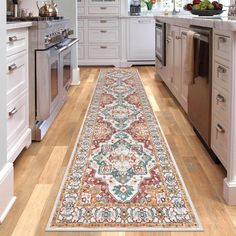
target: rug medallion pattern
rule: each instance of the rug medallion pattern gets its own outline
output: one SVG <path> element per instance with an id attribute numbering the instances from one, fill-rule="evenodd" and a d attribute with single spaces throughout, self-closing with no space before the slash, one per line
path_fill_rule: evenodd
<path id="1" fill-rule="evenodd" d="M 52 216 L 49 225 L 49 229 L 73 229 L 79 230 L 118 229 L 137 230 L 143 228 L 148 230 L 167 229 L 198 230 L 200 224 L 194 211 L 193 207 L 176 168 L 159 126 L 146 95 L 138 74 L 135 69 L 108 69 L 101 72 L 92 100 L 73 155 Z"/>

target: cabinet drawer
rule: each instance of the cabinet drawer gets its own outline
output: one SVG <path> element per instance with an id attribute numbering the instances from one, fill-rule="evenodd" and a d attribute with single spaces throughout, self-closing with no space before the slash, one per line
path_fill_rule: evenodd
<path id="1" fill-rule="evenodd" d="M 230 56 L 231 52 L 230 53 L 231 46 L 230 48 L 231 42 L 230 37 L 220 35 L 216 34 L 215 37 L 215 53 L 216 55 L 225 59 L 228 60 L 230 59 Z"/>
<path id="2" fill-rule="evenodd" d="M 79 44 L 83 44 L 84 42 L 84 30 L 82 29 L 78 29 L 78 32 Z"/>
<path id="3" fill-rule="evenodd" d="M 118 43 L 119 41 L 119 35 L 118 30 L 106 29 L 102 29 L 98 30 L 94 29 L 90 29 L 89 32 L 89 43 L 97 43 L 101 42 L 101 43 L 105 42 L 114 43 Z"/>
<path id="4" fill-rule="evenodd" d="M 215 61 L 214 70 L 215 70 L 214 74 L 215 74 L 214 78 L 214 82 L 216 83 L 225 89 L 228 90 L 230 89 L 230 85 L 231 83 L 229 77 L 230 79 L 230 69 L 226 66 L 220 63 L 216 62 Z"/>
<path id="5" fill-rule="evenodd" d="M 213 115 L 212 134 L 212 144 L 211 142 L 212 149 L 221 161 L 225 168 L 227 169 L 227 156 L 228 152 L 227 151 L 229 147 L 228 148 L 229 136 L 229 131 L 227 127 L 224 122 L 220 121 L 215 115 Z"/>
<path id="6" fill-rule="evenodd" d="M 28 68 L 27 64 L 28 64 L 27 58 L 28 58 L 26 53 L 24 50 L 23 52 L 9 57 L 7 59 L 7 104 L 19 94 L 23 92 L 24 90 L 28 88 L 28 84 L 27 80 L 28 76 Z"/>
<path id="7" fill-rule="evenodd" d="M 119 57 L 119 47 L 118 45 L 108 46 L 104 45 L 100 45 L 102 46 L 89 46 L 88 55 L 90 60 L 91 59 L 118 59 Z"/>
<path id="8" fill-rule="evenodd" d="M 8 30 L 7 33 L 6 43 L 7 45 L 7 56 L 11 56 L 11 55 L 15 54 L 24 50 L 27 50 L 28 44 L 27 46 L 28 38 L 28 32 L 27 30 L 23 30 L 21 29 L 17 30 L 13 29 L 15 30 Z"/>
<path id="9" fill-rule="evenodd" d="M 27 93 L 24 93 L 23 95 L 19 97 L 15 100 L 10 103 L 7 108 L 7 147 L 8 151 L 14 146 L 21 137 L 23 133 L 27 130 L 28 126 L 28 100 Z"/>
<path id="10" fill-rule="evenodd" d="M 119 9 L 121 9 L 117 6 L 89 6 L 88 9 L 88 14 L 93 15 L 119 15 Z"/>
<path id="11" fill-rule="evenodd" d="M 83 45 L 79 45 L 78 50 L 78 59 L 83 60 L 81 59 L 85 59 L 85 46 Z"/>
<path id="12" fill-rule="evenodd" d="M 97 4 L 95 5 L 99 4 L 97 5 L 103 4 L 101 5 L 110 4 L 119 4 L 119 0 L 89 0 L 89 4 Z"/>
<path id="13" fill-rule="evenodd" d="M 217 115 L 219 117 L 226 123 L 228 123 L 230 114 L 230 100 L 229 93 L 225 90 L 224 89 L 219 87 L 213 86 L 213 103 L 212 101 L 213 107 L 213 114 Z"/>
<path id="14" fill-rule="evenodd" d="M 102 20 L 89 20 L 88 24 L 89 26 L 89 28 L 118 28 L 119 24 L 118 20 L 100 19 Z"/>
<path id="15" fill-rule="evenodd" d="M 84 16 L 85 14 L 85 7 L 78 7 L 78 16 Z"/>

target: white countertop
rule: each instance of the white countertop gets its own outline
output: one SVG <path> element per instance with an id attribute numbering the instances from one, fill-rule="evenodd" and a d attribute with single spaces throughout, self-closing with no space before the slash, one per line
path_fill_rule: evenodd
<path id="1" fill-rule="evenodd" d="M 32 26 L 32 22 L 26 22 L 26 21 L 24 22 L 20 21 L 22 22 L 17 22 L 11 21 L 13 22 L 7 22 L 7 27 L 6 25 L 7 30 L 11 29 L 24 28 Z"/>
<path id="2" fill-rule="evenodd" d="M 175 24 L 180 24 L 184 26 L 195 25 L 200 26 L 213 28 L 221 30 L 236 31 L 236 18 L 230 18 L 226 16 L 221 16 L 223 17 L 218 16 L 208 17 L 197 16 L 189 15 L 170 15 L 166 16 L 160 15 L 154 16 L 155 19 L 162 21 L 166 23 Z"/>

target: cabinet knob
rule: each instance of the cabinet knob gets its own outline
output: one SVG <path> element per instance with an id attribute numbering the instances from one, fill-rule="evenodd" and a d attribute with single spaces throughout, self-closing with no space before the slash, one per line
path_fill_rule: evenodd
<path id="1" fill-rule="evenodd" d="M 219 124 L 217 124 L 216 129 L 218 133 L 225 133 L 225 131 L 223 127 Z"/>
<path id="2" fill-rule="evenodd" d="M 225 100 L 225 98 L 221 95 L 219 94 L 216 96 L 217 104 L 221 102 L 221 103 L 226 101 Z"/>
<path id="3" fill-rule="evenodd" d="M 224 43 L 228 40 L 224 37 L 219 37 L 218 39 L 219 43 Z"/>
<path id="4" fill-rule="evenodd" d="M 15 70 L 16 68 L 17 70 L 17 65 L 15 63 L 9 66 L 8 67 L 9 72 L 11 72 Z"/>
<path id="5" fill-rule="evenodd" d="M 18 110 L 15 108 L 14 108 L 10 111 L 8 112 L 10 113 L 8 113 L 10 117 L 14 116 L 14 114 L 16 114 Z"/>
<path id="6" fill-rule="evenodd" d="M 223 67 L 222 66 L 218 66 L 217 71 L 219 73 L 223 73 L 221 74 L 226 73 L 227 70 Z"/>
<path id="7" fill-rule="evenodd" d="M 9 42 L 12 42 L 17 41 L 17 36 L 10 36 L 9 38 Z"/>

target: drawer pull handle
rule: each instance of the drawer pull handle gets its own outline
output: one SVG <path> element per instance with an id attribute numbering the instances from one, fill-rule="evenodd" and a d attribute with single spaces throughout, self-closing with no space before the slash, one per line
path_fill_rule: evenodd
<path id="1" fill-rule="evenodd" d="M 106 7 L 100 7 L 101 10 L 106 10 L 108 8 Z"/>
<path id="2" fill-rule="evenodd" d="M 178 40 L 183 39 L 181 38 L 183 37 L 179 36 L 174 37 Z"/>
<path id="3" fill-rule="evenodd" d="M 228 40 L 227 39 L 223 37 L 219 37 L 218 41 L 220 42 L 218 43 L 224 43 Z"/>
<path id="4" fill-rule="evenodd" d="M 172 40 L 168 39 L 165 41 L 169 44 L 171 41 Z"/>
<path id="5" fill-rule="evenodd" d="M 107 31 L 106 30 L 102 30 L 99 32 L 103 33 L 107 33 Z"/>
<path id="6" fill-rule="evenodd" d="M 221 74 L 226 73 L 227 70 L 223 67 L 222 66 L 218 66 L 217 71 L 219 73 L 223 73 Z"/>
<path id="7" fill-rule="evenodd" d="M 218 133 L 225 133 L 225 131 L 223 127 L 219 124 L 217 124 L 216 129 Z"/>
<path id="8" fill-rule="evenodd" d="M 17 65 L 15 63 L 11 65 L 8 67 L 9 72 L 11 72 L 15 70 L 16 68 L 17 70 Z"/>
<path id="9" fill-rule="evenodd" d="M 17 36 L 11 36 L 10 38 L 9 36 L 9 41 L 12 42 L 19 40 L 17 38 Z"/>
<path id="10" fill-rule="evenodd" d="M 225 100 L 225 98 L 221 95 L 219 94 L 216 96 L 217 104 L 221 102 L 221 103 L 226 101 Z"/>
<path id="11" fill-rule="evenodd" d="M 107 20 L 100 20 L 100 23 L 107 23 Z"/>
<path id="12" fill-rule="evenodd" d="M 8 113 L 10 117 L 14 116 L 14 114 L 16 114 L 18 110 L 15 108 L 14 108 L 10 111 L 8 112 L 10 113 Z"/>
<path id="13" fill-rule="evenodd" d="M 107 46 L 102 46 L 99 48 L 103 49 L 107 49 Z"/>

